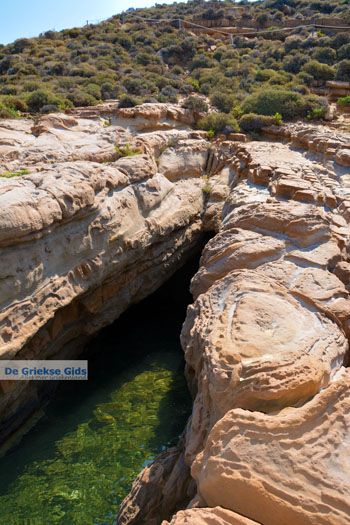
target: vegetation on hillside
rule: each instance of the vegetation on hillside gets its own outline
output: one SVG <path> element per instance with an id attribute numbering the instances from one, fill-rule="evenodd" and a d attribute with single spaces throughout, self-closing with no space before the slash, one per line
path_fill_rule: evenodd
<path id="1" fill-rule="evenodd" d="M 325 110 L 325 101 L 311 94 L 312 88 L 320 88 L 330 79 L 350 81 L 350 32 L 317 32 L 309 28 L 297 28 L 290 32 L 277 31 L 250 38 L 235 36 L 232 42 L 227 38 L 179 30 L 179 22 L 174 19 L 210 21 L 232 16 L 233 7 L 243 7 L 246 23 L 253 20 L 265 31 L 278 26 L 291 19 L 300 19 L 300 26 L 306 18 L 338 17 L 346 24 L 350 22 L 348 0 L 268 0 L 253 3 L 224 1 L 214 3 L 201 0 L 193 0 L 189 2 L 128 11 L 99 24 L 57 32 L 49 31 L 33 39 L 22 38 L 7 46 L 0 46 L 0 117 L 14 117 L 24 112 L 37 113 L 51 112 L 77 106 L 93 105 L 106 99 L 119 98 L 121 107 L 129 107 L 144 101 L 176 102 L 180 96 L 206 95 L 219 112 L 222 123 L 227 115 L 225 125 L 236 129 L 235 120 L 245 113 L 263 114 L 272 116 L 278 113 L 285 119 L 309 115 L 323 117 Z M 169 19 L 168 23 L 149 22 L 149 18 L 157 20 Z M 209 115 L 204 123 L 208 126 Z M 199 102 L 192 99 L 192 104 Z"/>

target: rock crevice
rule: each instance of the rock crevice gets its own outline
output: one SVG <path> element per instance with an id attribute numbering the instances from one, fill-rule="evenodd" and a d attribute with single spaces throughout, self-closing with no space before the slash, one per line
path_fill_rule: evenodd
<path id="1" fill-rule="evenodd" d="M 223 140 L 209 143 L 204 133 L 186 129 L 193 116 L 179 109 L 148 105 L 119 113 L 127 129 L 97 118 L 100 112 L 45 117 L 33 126 L 30 121 L 4 122 L 0 125 L 0 169 L 8 178 L 0 178 L 0 357 L 47 358 L 77 355 L 84 344 L 97 330 L 115 320 L 124 310 L 156 289 L 194 252 L 205 230 L 216 233 L 203 250 L 199 269 L 191 284 L 194 302 L 189 306 L 181 337 L 189 386 L 194 399 L 193 412 L 178 447 L 165 452 L 140 474 L 119 512 L 119 525 L 172 523 L 251 525 L 344 525 L 349 522 L 350 510 L 348 499 L 350 472 L 345 449 L 350 438 L 348 361 L 350 328 L 349 183 L 347 174 L 349 137 L 309 125 L 269 130 L 289 142 L 256 141 L 241 143 Z M 0 396 L 0 436 L 3 440 L 31 412 L 39 394 L 33 385 L 2 382 Z M 159 118 L 158 131 L 147 132 Z M 8 177 L 25 168 L 29 174 Z M 130 155 L 118 158 L 125 146 Z"/>

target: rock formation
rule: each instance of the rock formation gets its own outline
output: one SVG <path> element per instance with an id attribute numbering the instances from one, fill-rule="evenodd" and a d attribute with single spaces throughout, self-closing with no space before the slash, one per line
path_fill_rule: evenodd
<path id="1" fill-rule="evenodd" d="M 170 131 L 165 134 L 161 132 L 134 137 L 120 127 L 106 126 L 104 121 L 77 119 L 63 115 L 44 116 L 35 126 L 31 121 L 2 121 L 0 128 L 0 172 L 6 176 L 0 178 L 0 235 L 1 253 L 0 276 L 0 355 L 2 359 L 21 358 L 25 359 L 50 358 L 76 355 L 92 334 L 118 317 L 126 308 L 149 294 L 164 282 L 196 248 L 201 237 L 203 201 L 202 179 L 176 176 L 177 164 L 181 170 L 182 160 L 167 163 L 173 175 L 168 178 L 158 170 L 157 159 L 167 153 L 168 147 L 179 144 L 179 158 L 189 142 L 192 148 L 204 141 L 190 131 Z M 34 408 L 38 394 L 35 387 L 25 382 L 0 382 L 0 435 L 2 439 L 16 428 L 21 420 Z M 117 146 L 121 148 L 128 144 L 129 156 L 118 159 Z M 28 174 L 13 176 L 25 169 Z"/>
<path id="2" fill-rule="evenodd" d="M 212 508 L 198 508 L 181 511 L 171 520 L 170 525 L 206 525 L 210 523 L 210 525 L 259 525 L 258 523 L 249 519 L 220 507 L 216 507 Z M 167 525 L 169 522 L 164 521 L 161 525 Z"/>
<path id="3" fill-rule="evenodd" d="M 204 224 L 217 227 L 218 231 L 204 249 L 199 270 L 192 280 L 192 291 L 195 301 L 189 308 L 181 338 L 185 354 L 187 379 L 194 398 L 193 412 L 187 427 L 183 457 L 197 486 L 187 485 L 188 510 L 178 512 L 170 523 L 258 523 L 262 525 L 345 525 L 350 519 L 349 493 L 350 470 L 345 451 L 350 434 L 349 403 L 349 376 L 344 367 L 348 360 L 349 311 L 349 234 L 347 210 L 347 179 L 339 161 L 339 144 L 348 146 L 348 136 L 333 137 L 333 147 L 326 160 L 319 155 L 326 147 L 313 148 L 310 144 L 329 142 L 329 131 L 309 127 L 309 136 L 302 145 L 271 142 L 252 142 L 244 144 L 222 143 L 211 146 L 207 167 L 209 182 L 216 194 L 216 184 L 228 187 L 219 191 L 221 199 L 209 195 Z M 134 484 L 132 495 L 139 500 L 144 490 L 145 479 L 139 478 Z M 124 520 L 125 511 L 123 507 L 119 523 L 152 523 L 145 520 Z M 168 498 L 170 509 L 175 507 L 172 492 L 162 494 Z"/>
<path id="4" fill-rule="evenodd" d="M 77 355 L 92 334 L 118 317 L 122 311 L 160 286 L 197 246 L 205 229 L 214 235 L 203 250 L 199 269 L 192 281 L 193 305 L 189 306 L 181 337 L 186 360 L 186 376 L 194 400 L 193 412 L 178 446 L 163 453 L 138 476 L 119 513 L 119 525 L 164 524 L 265 525 L 344 525 L 350 522 L 350 469 L 346 449 L 350 438 L 348 370 L 350 325 L 349 182 L 349 136 L 323 127 L 297 124 L 265 130 L 275 138 L 257 142 L 207 141 L 206 134 L 185 129 L 192 119 L 183 109 L 151 104 L 121 111 L 105 106 L 65 115 L 46 116 L 38 121 L 2 121 L 0 129 L 0 211 L 0 358 L 47 358 Z M 38 393 L 30 384 L 0 383 L 0 426 L 3 438 L 14 430 L 36 404 Z"/>

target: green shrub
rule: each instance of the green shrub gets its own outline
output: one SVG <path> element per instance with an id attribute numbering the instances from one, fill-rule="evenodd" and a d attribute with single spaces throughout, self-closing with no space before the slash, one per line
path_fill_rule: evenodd
<path id="1" fill-rule="evenodd" d="M 43 107 L 48 105 L 56 107 L 56 110 L 60 109 L 64 109 L 67 105 L 67 101 L 45 90 L 40 89 L 32 92 L 27 98 L 27 104 L 29 112 L 36 113 L 40 112 Z"/>
<path id="2" fill-rule="evenodd" d="M 123 146 L 115 146 L 115 150 L 117 154 L 118 158 L 135 156 L 141 154 L 141 150 L 137 148 L 132 148 L 128 143 Z"/>
<path id="3" fill-rule="evenodd" d="M 178 91 L 170 85 L 166 85 L 168 86 L 163 87 L 158 98 L 159 101 L 164 103 L 167 102 L 176 103 L 177 101 L 177 97 Z"/>
<path id="4" fill-rule="evenodd" d="M 350 59 L 350 43 L 349 43 L 342 46 L 338 49 L 338 58 L 341 60 L 346 59 Z"/>
<path id="5" fill-rule="evenodd" d="M 237 120 L 231 115 L 224 113 L 212 113 L 202 118 L 198 123 L 198 128 L 207 131 L 212 132 L 216 135 L 220 133 L 233 133 L 239 131 L 239 126 Z"/>
<path id="6" fill-rule="evenodd" d="M 260 69 L 256 72 L 255 79 L 256 81 L 260 82 L 264 82 L 268 81 L 273 78 L 276 74 L 276 73 L 274 70 L 270 69 Z"/>
<path id="7" fill-rule="evenodd" d="M 38 90 L 34 91 L 28 96 L 27 103 L 29 111 L 33 113 L 38 112 L 42 109 L 41 108 L 49 103 L 50 96 L 49 95 L 46 91 L 41 90 Z"/>
<path id="8" fill-rule="evenodd" d="M 316 95 L 310 94 L 311 95 L 307 95 L 303 98 L 304 104 L 304 112 L 308 113 L 309 112 L 316 112 L 317 114 L 317 110 L 322 110 L 324 115 L 325 114 L 328 108 L 328 101 L 326 97 L 320 97 Z"/>
<path id="9" fill-rule="evenodd" d="M 211 104 L 217 108 L 220 112 L 226 113 L 230 113 L 234 105 L 236 100 L 235 97 L 229 94 L 222 92 L 215 92 L 210 98 L 210 100 Z"/>
<path id="10" fill-rule="evenodd" d="M 6 96 L 5 96 L 1 99 L 3 104 L 8 108 L 12 110 L 21 112 L 25 112 L 29 109 L 25 101 L 19 97 L 10 95 Z"/>
<path id="11" fill-rule="evenodd" d="M 350 95 L 349 95 L 347 96 L 346 96 L 338 98 L 337 103 L 340 106 L 350 106 Z"/>
<path id="12" fill-rule="evenodd" d="M 309 110 L 307 114 L 307 119 L 310 120 L 319 120 L 324 118 L 326 110 L 324 109 L 326 108 L 316 108 Z"/>
<path id="13" fill-rule="evenodd" d="M 205 100 L 200 97 L 196 96 L 190 96 L 182 103 L 182 107 L 186 109 L 189 109 L 195 112 L 200 113 L 207 113 L 208 111 L 208 105 Z"/>
<path id="14" fill-rule="evenodd" d="M 31 105 L 32 112 L 61 109 L 70 105 L 80 106 L 96 104 L 101 99 L 118 98 L 125 93 L 142 99 L 167 101 L 176 99 L 178 93 L 187 96 L 196 92 L 207 96 L 220 113 L 234 114 L 232 108 L 254 93 L 257 87 L 268 90 L 277 85 L 295 92 L 295 86 L 307 87 L 333 78 L 336 73 L 338 80 L 348 80 L 349 74 L 346 64 L 337 65 L 337 61 L 350 60 L 350 34 L 345 32 L 330 36 L 315 36 L 307 29 L 291 29 L 291 35 L 275 32 L 269 35 L 261 35 L 258 40 L 233 36 L 233 48 L 227 41 L 205 33 L 189 34 L 178 32 L 178 22 L 151 25 L 138 19 L 131 13 L 124 13 L 125 25 L 119 26 L 120 17 L 84 27 L 43 33 L 39 38 L 23 39 L 8 45 L 0 45 L 0 95 L 13 95 L 26 102 L 31 92 L 44 91 L 49 95 L 46 100 L 35 99 Z M 246 5 L 245 16 L 249 21 L 259 19 L 259 23 L 272 26 L 285 17 L 317 17 L 330 8 L 336 17 L 344 17 L 348 9 L 348 0 L 332 1 L 326 7 L 326 0 L 269 0 L 249 3 L 243 0 Z M 138 10 L 138 15 L 158 19 L 200 18 L 208 8 L 202 0 L 192 0 L 187 3 L 176 3 Z M 219 9 L 209 8 L 216 18 L 221 11 L 225 18 L 229 18 L 233 0 L 221 0 Z M 10 110 L 3 102 L 2 115 L 15 116 L 17 110 Z M 297 92 L 304 93 L 300 87 Z"/>
<path id="15" fill-rule="evenodd" d="M 338 65 L 336 73 L 336 80 L 350 82 L 350 60 L 342 60 Z"/>
<path id="16" fill-rule="evenodd" d="M 333 64 L 336 59 L 336 51 L 333 49 L 329 47 L 321 47 L 315 49 L 312 55 L 313 59 L 321 63 L 327 64 L 329 65 Z"/>
<path id="17" fill-rule="evenodd" d="M 7 108 L 1 105 L 1 102 L 0 105 L 0 119 L 6 119 L 17 118 L 18 114 L 15 113 L 15 114 L 10 110 Z"/>
<path id="18" fill-rule="evenodd" d="M 0 173 L 0 177 L 5 178 L 11 178 L 29 174 L 30 173 L 28 169 L 22 169 L 15 172 L 7 171 L 1 174 Z"/>
<path id="19" fill-rule="evenodd" d="M 312 60 L 303 65 L 303 70 L 308 74 L 312 76 L 314 80 L 319 80 L 323 81 L 332 80 L 335 75 L 334 68 L 326 64 L 321 63 L 316 60 Z"/>
<path id="20" fill-rule="evenodd" d="M 139 99 L 136 98 L 129 95 L 125 95 L 120 98 L 118 105 L 119 108 L 129 108 L 134 107 L 140 104 L 140 103 Z"/>
<path id="21" fill-rule="evenodd" d="M 3 95 L 17 95 L 18 90 L 16 86 L 10 85 L 5 85 L 0 88 L 0 94 Z"/>
<path id="22" fill-rule="evenodd" d="M 273 116 L 260 115 L 253 113 L 248 113 L 250 114 L 243 115 L 239 121 L 239 124 L 242 131 L 250 133 L 259 133 L 262 128 L 273 125 L 279 125 L 283 122 L 280 113 Z"/>
<path id="23" fill-rule="evenodd" d="M 248 97 L 243 103 L 242 108 L 244 113 L 253 113 L 263 115 L 269 115 L 273 116 L 278 112 L 284 119 L 288 120 L 305 116 L 306 112 L 319 107 L 324 107 L 324 101 L 318 97 L 309 96 L 304 96 L 300 94 L 289 90 L 279 89 L 264 89 Z"/>

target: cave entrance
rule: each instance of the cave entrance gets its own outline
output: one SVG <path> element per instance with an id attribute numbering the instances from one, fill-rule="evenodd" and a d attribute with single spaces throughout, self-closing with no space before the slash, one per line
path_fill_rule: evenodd
<path id="1" fill-rule="evenodd" d="M 0 523 L 73 524 L 114 524 L 119 505 L 130 489 L 133 479 L 158 453 L 177 442 L 191 410 L 191 402 L 183 372 L 184 364 L 179 337 L 187 306 L 192 300 L 189 290 L 190 279 L 197 269 L 199 256 L 193 258 L 150 297 L 132 307 L 110 326 L 102 330 L 86 348 L 85 353 L 89 360 L 89 381 L 61 383 L 53 399 L 41 409 L 37 423 L 23 436 L 19 444 L 0 459 Z"/>

